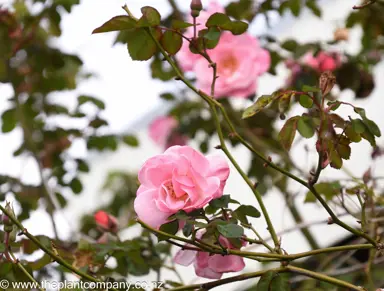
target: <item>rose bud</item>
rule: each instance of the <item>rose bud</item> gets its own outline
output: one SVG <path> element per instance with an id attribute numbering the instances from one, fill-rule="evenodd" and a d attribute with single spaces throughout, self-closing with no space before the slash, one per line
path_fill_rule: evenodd
<path id="1" fill-rule="evenodd" d="M 118 229 L 118 223 L 117 218 L 111 215 L 110 215 L 104 211 L 98 211 L 94 216 L 95 221 L 98 227 L 104 231 L 106 231 L 116 233 Z"/>

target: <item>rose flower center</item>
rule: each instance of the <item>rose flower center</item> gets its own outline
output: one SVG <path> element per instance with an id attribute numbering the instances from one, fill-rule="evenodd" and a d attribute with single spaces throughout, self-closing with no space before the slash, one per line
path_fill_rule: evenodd
<path id="1" fill-rule="evenodd" d="M 218 63 L 218 72 L 222 74 L 228 75 L 233 73 L 238 67 L 238 61 L 236 57 L 232 54 L 230 54 L 226 56 Z"/>

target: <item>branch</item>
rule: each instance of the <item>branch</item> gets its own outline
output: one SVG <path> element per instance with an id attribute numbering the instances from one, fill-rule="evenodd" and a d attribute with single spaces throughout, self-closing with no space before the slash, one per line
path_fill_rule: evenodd
<path id="1" fill-rule="evenodd" d="M 378 0 L 369 0 L 371 1 L 367 1 L 367 2 L 360 5 L 356 5 L 352 7 L 355 10 L 362 9 L 370 5 L 375 3 Z"/>
<path id="2" fill-rule="evenodd" d="M 23 234 L 27 237 L 43 251 L 47 254 L 55 261 L 59 264 L 64 267 L 83 278 L 83 279 L 87 279 L 89 281 L 97 283 L 98 282 L 102 282 L 102 281 L 89 275 L 78 269 L 74 267 L 63 259 L 57 254 L 56 254 L 51 250 L 40 242 L 34 235 L 30 234 L 26 228 L 9 212 L 1 205 L 0 204 L 0 209 L 4 214 L 8 216 L 11 221 L 21 230 Z M 116 289 L 112 288 L 110 289 L 116 291 L 118 291 Z"/>

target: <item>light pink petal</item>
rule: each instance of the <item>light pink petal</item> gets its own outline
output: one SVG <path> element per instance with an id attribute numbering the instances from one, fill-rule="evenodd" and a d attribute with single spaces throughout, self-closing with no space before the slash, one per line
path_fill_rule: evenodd
<path id="1" fill-rule="evenodd" d="M 208 263 L 209 268 L 218 273 L 231 272 L 237 272 L 243 270 L 245 266 L 244 259 L 241 257 L 233 255 L 221 256 L 223 255 L 212 255 Z"/>
<path id="2" fill-rule="evenodd" d="M 168 116 L 162 116 L 158 118 L 157 118 L 150 123 L 149 128 L 149 135 L 152 140 L 156 143 L 161 146 L 164 146 L 168 138 L 173 130 L 177 127 L 178 123 L 178 122 L 174 117 Z"/>
<path id="3" fill-rule="evenodd" d="M 141 192 L 139 196 L 137 196 L 134 202 L 134 207 L 135 211 L 138 216 L 138 218 L 150 226 L 157 229 L 168 220 L 166 219 L 173 213 L 168 213 L 160 211 L 156 205 L 153 197 L 157 190 L 150 189 L 149 191 Z"/>
<path id="4" fill-rule="evenodd" d="M 175 263 L 185 266 L 189 266 L 192 262 L 193 263 L 196 257 L 197 251 L 189 250 L 179 250 L 176 254 L 173 260 L 174 260 Z"/>
<path id="5" fill-rule="evenodd" d="M 191 147 L 187 146 L 172 146 L 163 153 L 167 155 L 171 154 L 179 156 L 184 156 L 188 159 L 190 163 L 193 168 L 199 171 L 203 174 L 209 169 L 209 163 L 205 156 Z"/>
<path id="6" fill-rule="evenodd" d="M 222 273 L 218 273 L 209 268 L 204 268 L 196 267 L 195 265 L 195 272 L 197 276 L 210 279 L 219 279 L 222 277 Z"/>

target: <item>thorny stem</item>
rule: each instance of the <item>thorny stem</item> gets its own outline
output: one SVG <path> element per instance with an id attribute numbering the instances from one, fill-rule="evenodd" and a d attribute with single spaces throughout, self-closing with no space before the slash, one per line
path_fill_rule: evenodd
<path id="1" fill-rule="evenodd" d="M 83 278 L 89 281 L 97 283 L 98 282 L 102 282 L 102 281 L 96 278 L 95 278 L 88 274 L 74 267 L 69 263 L 56 254 L 46 246 L 39 241 L 34 235 L 30 234 L 26 228 L 9 212 L 1 205 L 0 204 L 0 209 L 4 214 L 8 216 L 11 221 L 21 230 L 23 234 L 27 237 L 43 251 L 47 254 L 55 261 L 59 264 L 64 267 Z M 116 289 L 112 288 L 110 289 L 116 291 L 118 291 Z"/>
<path id="2" fill-rule="evenodd" d="M 252 225 L 244 224 L 242 225 L 247 228 L 248 228 L 253 231 L 253 232 L 259 240 L 261 244 L 267 248 L 270 252 L 274 252 L 274 250 L 261 236 L 257 231 Z"/>

